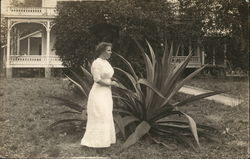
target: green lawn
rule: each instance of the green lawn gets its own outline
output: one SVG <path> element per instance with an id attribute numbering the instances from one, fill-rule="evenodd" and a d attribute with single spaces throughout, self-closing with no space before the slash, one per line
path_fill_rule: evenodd
<path id="1" fill-rule="evenodd" d="M 191 149 L 179 144 L 177 149 L 173 150 L 169 150 L 162 146 L 154 143 L 148 139 L 143 140 L 121 153 L 116 153 L 124 141 L 119 136 L 117 143 L 102 152 L 98 152 L 94 149 L 87 148 L 79 146 L 83 133 L 82 127 L 76 127 L 72 124 L 64 124 L 55 128 L 54 130 L 46 130 L 47 126 L 59 119 L 67 117 L 70 118 L 70 114 L 64 115 L 58 115 L 57 113 L 68 109 L 58 104 L 59 102 L 49 98 L 50 95 L 58 96 L 82 102 L 82 100 L 73 95 L 73 94 L 67 86 L 67 83 L 61 79 L 51 78 L 53 79 L 39 79 L 17 78 L 15 79 L 0 79 L 0 149 L 0 157 L 13 158 L 31 158 L 38 157 L 42 158 L 51 157 L 64 157 L 68 158 L 72 157 L 89 156 L 110 156 L 114 158 L 145 158 L 152 159 L 156 158 L 183 159 L 188 159 L 192 158 L 197 159 L 203 158 L 220 159 L 222 158 L 239 159 L 247 158 L 248 140 L 249 111 L 248 106 L 248 85 L 247 81 L 230 81 L 211 79 L 196 79 L 190 83 L 190 85 L 204 88 L 230 90 L 229 93 L 243 98 L 244 102 L 240 105 L 236 107 L 231 107 L 216 103 L 212 101 L 204 100 L 199 101 L 186 106 L 181 109 L 192 116 L 198 123 L 204 123 L 218 128 L 221 134 L 218 134 L 220 141 L 219 143 L 211 142 L 201 139 L 201 149 L 199 153 L 195 152 Z M 185 95 L 180 95 L 179 98 L 185 98 Z M 176 144 L 173 142 L 167 142 L 168 144 Z"/>

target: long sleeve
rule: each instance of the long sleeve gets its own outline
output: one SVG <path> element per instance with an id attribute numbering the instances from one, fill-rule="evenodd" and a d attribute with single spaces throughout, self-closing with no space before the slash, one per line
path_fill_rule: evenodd
<path id="1" fill-rule="evenodd" d="M 94 82 L 97 82 L 101 80 L 101 63 L 97 61 L 94 61 L 91 68 L 91 72 L 93 76 Z"/>

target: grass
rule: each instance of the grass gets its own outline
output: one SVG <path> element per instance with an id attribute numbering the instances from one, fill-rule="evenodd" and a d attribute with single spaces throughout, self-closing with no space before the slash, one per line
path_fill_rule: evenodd
<path id="1" fill-rule="evenodd" d="M 113 158 L 152 158 L 187 159 L 192 158 L 196 159 L 205 158 L 217 159 L 226 158 L 236 159 L 241 158 L 247 158 L 248 142 L 249 138 L 248 133 L 249 118 L 248 87 L 248 81 L 230 81 L 215 79 L 196 79 L 189 84 L 191 85 L 209 89 L 226 90 L 230 90 L 229 94 L 244 98 L 243 103 L 235 107 L 231 107 L 216 103 L 212 101 L 203 100 L 188 105 L 180 109 L 187 112 L 199 123 L 203 123 L 217 127 L 222 134 L 218 134 L 220 140 L 218 143 L 214 142 L 209 142 L 201 139 L 201 149 L 199 153 L 195 152 L 191 149 L 187 148 L 182 145 L 178 145 L 178 148 L 174 150 L 169 150 L 162 146 L 154 143 L 148 139 L 143 140 L 121 153 L 116 153 L 124 140 L 118 136 L 117 144 L 113 145 L 102 152 L 97 151 L 94 149 L 79 146 L 83 133 L 82 127 L 74 127 L 68 123 L 57 127 L 52 130 L 46 130 L 46 127 L 56 120 L 66 116 L 55 114 L 68 109 L 57 104 L 58 102 L 47 97 L 51 95 L 63 97 L 76 100 L 82 103 L 82 99 L 77 98 L 69 89 L 66 82 L 61 79 L 57 79 L 19 78 L 14 79 L 0 79 L 0 149 L 0 157 L 13 158 L 34 158 L 59 157 L 100 156 L 109 156 Z M 172 141 L 168 141 L 167 144 L 176 144 Z M 185 97 L 185 94 L 178 97 Z"/>

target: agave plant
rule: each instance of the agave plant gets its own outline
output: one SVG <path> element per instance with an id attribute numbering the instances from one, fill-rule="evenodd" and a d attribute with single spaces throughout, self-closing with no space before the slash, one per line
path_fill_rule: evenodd
<path id="1" fill-rule="evenodd" d="M 126 136 L 126 130 L 132 130 L 121 148 L 124 149 L 134 144 L 142 137 L 146 135 L 150 136 L 155 142 L 165 144 L 155 139 L 154 136 L 168 137 L 176 139 L 178 141 L 186 143 L 195 149 L 200 147 L 199 136 L 206 137 L 212 139 L 211 134 L 207 132 L 217 130 L 209 126 L 201 125 L 196 123 L 191 116 L 179 110 L 178 108 L 192 102 L 217 94 L 222 92 L 210 92 L 195 96 L 189 97 L 186 99 L 179 99 L 179 101 L 173 100 L 173 98 L 183 86 L 202 70 L 206 66 L 203 66 L 192 73 L 183 79 L 181 77 L 192 55 L 191 51 L 182 63 L 176 63 L 174 60 L 173 55 L 178 53 L 179 48 L 174 54 L 173 43 L 171 45 L 170 50 L 166 41 L 164 52 L 161 60 L 157 60 L 156 54 L 149 43 L 147 41 L 147 45 L 149 48 L 150 56 L 147 54 L 137 40 L 135 41 L 141 52 L 144 59 L 146 70 L 146 77 L 139 78 L 129 61 L 118 54 L 115 54 L 120 57 L 129 68 L 129 73 L 119 68 L 114 68 L 118 71 L 122 72 L 129 80 L 133 87 L 132 89 L 126 88 L 124 82 L 119 92 L 118 90 L 115 98 L 120 98 L 123 104 L 115 109 L 115 111 L 119 112 L 119 117 L 115 118 L 117 124 L 123 135 Z M 197 144 L 195 147 L 189 137 L 193 137 Z M 184 116 L 186 120 L 182 120 Z"/>

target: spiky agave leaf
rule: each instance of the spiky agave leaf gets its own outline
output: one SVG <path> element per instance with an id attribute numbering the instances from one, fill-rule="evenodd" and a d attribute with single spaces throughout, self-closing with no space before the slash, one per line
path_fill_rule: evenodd
<path id="1" fill-rule="evenodd" d="M 193 118 L 188 115 L 187 114 L 182 112 L 182 113 L 188 120 L 190 128 L 194 137 L 196 141 L 198 146 L 200 147 L 200 145 L 198 135 L 196 123 L 193 119 Z"/>
<path id="2" fill-rule="evenodd" d="M 150 43 L 146 40 L 146 42 L 149 48 L 152 61 L 152 64 L 155 69 L 156 61 L 157 61 L 156 58 L 154 51 Z"/>
<path id="3" fill-rule="evenodd" d="M 86 82 L 86 79 L 84 81 L 83 77 L 82 77 L 72 70 L 70 70 L 72 73 L 74 78 L 68 76 L 66 75 L 68 78 L 71 78 L 71 82 L 72 80 L 75 81 L 73 83 L 77 85 L 83 92 L 85 96 L 86 97 L 87 97 L 90 91 L 90 87 L 91 88 L 89 83 Z M 93 83 L 92 81 L 91 85 Z M 86 76 L 87 79 L 88 77 Z M 72 79 L 77 79 L 75 80 Z M 86 74 L 85 72 L 84 74 Z"/>
<path id="4" fill-rule="evenodd" d="M 172 90 L 172 92 L 169 92 L 169 94 L 166 99 L 161 105 L 160 107 L 161 107 L 167 104 L 172 97 L 188 82 L 203 69 L 204 69 L 205 66 L 202 67 L 198 69 L 192 73 L 187 77 L 180 82 L 178 84 L 176 80 L 176 85 Z M 175 78 L 177 78 L 176 76 Z"/>
<path id="5" fill-rule="evenodd" d="M 87 82 L 90 84 L 94 83 L 93 82 L 92 74 L 86 69 L 82 66 L 80 66 L 81 69 L 86 78 Z"/>
<path id="6" fill-rule="evenodd" d="M 163 91 L 169 90 L 166 88 L 170 85 L 166 85 L 169 84 L 169 80 L 170 80 L 173 74 L 174 64 L 172 64 L 172 51 L 171 53 L 168 49 L 168 44 L 169 43 L 165 42 L 165 49 L 163 55 L 162 62 L 158 64 L 160 65 L 158 66 L 162 66 L 158 68 L 162 68 L 162 71 L 160 72 L 159 73 L 160 76 L 162 77 L 159 82 L 160 82 L 161 90 Z M 173 45 L 170 46 L 173 47 Z M 161 71 L 159 70 L 158 70 L 156 71 Z"/>
<path id="7" fill-rule="evenodd" d="M 59 114 L 81 114 L 81 112 L 71 111 L 65 111 L 58 113 Z"/>
<path id="8" fill-rule="evenodd" d="M 162 98 L 165 98 L 161 92 L 150 82 L 146 79 L 142 78 L 141 77 L 138 81 L 138 83 L 142 84 L 146 86 L 150 89 L 153 90 L 151 91 L 155 93 Z"/>
<path id="9" fill-rule="evenodd" d="M 125 128 L 122 118 L 119 114 L 117 114 L 114 116 L 114 120 L 119 129 L 122 134 L 125 139 L 126 137 L 125 132 Z M 117 133 L 119 132 L 118 130 Z"/>
<path id="10" fill-rule="evenodd" d="M 131 111 L 122 109 L 118 108 L 120 109 L 114 108 L 113 110 L 114 112 L 121 113 L 121 114 L 126 116 L 129 115 L 134 116 L 134 115 Z"/>
<path id="11" fill-rule="evenodd" d="M 155 65 L 153 65 L 147 54 L 144 53 L 143 55 L 145 62 L 147 75 L 146 78 L 150 83 L 153 83 L 154 82 L 155 72 Z M 150 105 L 153 93 L 151 89 L 149 88 L 147 88 L 146 97 L 146 106 L 148 107 Z"/>
<path id="12" fill-rule="evenodd" d="M 137 80 L 138 79 L 135 79 L 132 75 L 125 71 L 119 68 L 115 67 L 113 68 L 121 72 L 127 76 L 134 88 L 136 92 L 136 95 L 140 101 L 143 101 L 143 95 L 142 91 L 140 87 L 138 87 Z"/>
<path id="13" fill-rule="evenodd" d="M 178 102 L 172 105 L 176 107 L 178 106 L 182 106 L 187 105 L 187 104 L 198 100 L 203 99 L 207 97 L 208 97 L 219 94 L 224 93 L 224 91 L 214 91 L 212 92 L 204 93 L 199 95 L 188 97 L 190 98 L 185 99 L 180 102 Z"/>
<path id="14" fill-rule="evenodd" d="M 168 95 L 172 93 L 174 88 L 176 87 L 177 83 L 180 78 L 182 74 L 180 73 L 183 73 L 186 68 L 187 65 L 192 56 L 192 53 L 191 53 L 185 58 L 184 62 L 183 60 L 180 64 L 177 64 L 176 68 L 173 69 L 175 70 L 171 70 L 171 76 L 168 76 L 168 79 L 164 82 L 163 87 L 165 90 L 164 95 L 165 97 L 169 97 L 170 96 Z M 167 99 L 169 100 L 171 98 Z"/>
<path id="15" fill-rule="evenodd" d="M 50 129 L 60 124 L 71 122 L 86 122 L 84 120 L 80 119 L 62 119 L 64 120 L 60 120 L 53 123 L 46 128 L 49 129 Z"/>
<path id="16" fill-rule="evenodd" d="M 136 128 L 134 132 L 130 135 L 126 141 L 122 146 L 122 150 L 129 147 L 130 146 L 134 144 L 142 137 L 149 132 L 150 128 L 151 128 L 150 124 L 145 121 L 142 121 Z"/>
<path id="17" fill-rule="evenodd" d="M 83 105 L 81 105 L 68 99 L 60 97 L 52 96 L 47 97 L 50 98 L 55 99 L 60 101 L 62 102 L 56 105 L 62 105 L 72 109 L 78 112 L 82 112 L 86 107 Z"/>
<path id="18" fill-rule="evenodd" d="M 170 123 L 173 124 L 180 125 L 184 125 L 188 126 L 189 124 L 188 122 L 177 120 L 162 119 L 155 122 L 158 124 L 166 124 L 164 123 L 168 124 Z M 209 132 L 214 131 L 219 131 L 213 127 L 205 125 L 200 124 L 196 124 L 198 129 L 206 131 L 211 131 Z"/>
<path id="19" fill-rule="evenodd" d="M 128 115 L 124 117 L 122 117 L 118 114 L 117 114 L 114 116 L 114 120 L 117 125 L 119 129 L 115 131 L 117 132 L 116 133 L 122 132 L 124 138 L 126 139 L 125 129 L 126 127 L 127 126 L 132 123 L 136 122 L 140 122 L 140 119 L 137 118 L 133 115 Z"/>
<path id="20" fill-rule="evenodd" d="M 163 109 L 163 110 L 153 114 L 151 118 L 150 117 L 150 121 L 154 122 L 161 119 L 174 115 L 181 115 L 183 114 L 179 111 L 172 110 L 174 109 L 170 107 L 165 107 L 165 109 Z"/>
<path id="21" fill-rule="evenodd" d="M 184 144 L 188 145 L 196 151 L 197 151 L 197 149 L 193 143 L 193 142 L 190 138 L 192 134 L 190 133 L 189 126 L 181 126 L 175 125 L 171 124 L 173 125 L 153 125 L 152 128 L 152 133 L 158 136 L 165 137 L 177 140 L 178 141 L 182 144 Z"/>
<path id="22" fill-rule="evenodd" d="M 142 120 L 143 118 L 143 114 L 141 114 L 141 111 L 144 110 L 143 105 L 140 101 L 137 100 L 137 96 L 131 91 L 126 90 L 128 89 L 121 89 L 121 91 L 119 92 L 114 92 L 112 93 L 116 95 L 113 95 L 113 98 L 120 99 L 123 104 L 118 108 L 121 110 L 129 111 L 136 116 L 139 116 Z M 120 89 L 119 87 L 118 89 Z"/>
<path id="23" fill-rule="evenodd" d="M 188 124 L 184 123 L 178 124 L 180 123 L 173 122 L 169 123 L 171 122 L 157 122 L 156 126 L 162 130 L 172 131 L 173 130 L 179 130 L 177 131 L 181 132 L 185 133 L 184 132 L 188 134 L 190 132 L 187 130 L 191 130 L 191 132 L 199 148 L 200 146 L 200 145 L 199 141 L 197 128 L 196 123 L 193 119 L 193 117 L 192 119 L 189 115 L 185 114 L 187 113 L 179 112 L 183 115 L 188 119 Z"/>
<path id="24" fill-rule="evenodd" d="M 170 92 L 171 92 L 170 88 L 171 88 L 170 82 L 173 76 L 173 71 L 174 67 L 172 63 L 173 62 L 172 58 L 173 50 L 173 42 L 171 45 L 170 51 L 168 51 L 168 46 L 166 42 L 165 44 L 165 52 L 164 50 L 163 58 L 161 62 L 157 61 L 156 64 L 155 71 L 154 84 L 166 98 L 169 91 Z M 157 107 L 158 108 L 162 105 L 160 104 L 163 100 L 159 98 L 156 94 L 153 94 L 150 105 L 148 111 L 151 112 L 157 111 Z"/>
<path id="25" fill-rule="evenodd" d="M 74 80 L 68 76 L 66 74 L 65 76 L 72 82 L 81 90 L 85 97 L 87 97 L 88 94 L 86 90 L 84 90 L 82 86 Z"/>
<path id="26" fill-rule="evenodd" d="M 134 77 L 137 81 L 138 77 L 136 74 L 134 69 L 129 61 L 128 61 L 123 57 L 114 51 L 113 50 L 114 55 L 116 55 L 122 59 L 128 67 L 131 72 L 133 77 Z"/>
<path id="27" fill-rule="evenodd" d="M 125 127 L 130 124 L 134 122 L 140 122 L 140 119 L 136 118 L 138 117 L 132 116 L 126 116 L 122 118 L 123 120 L 124 125 Z"/>

